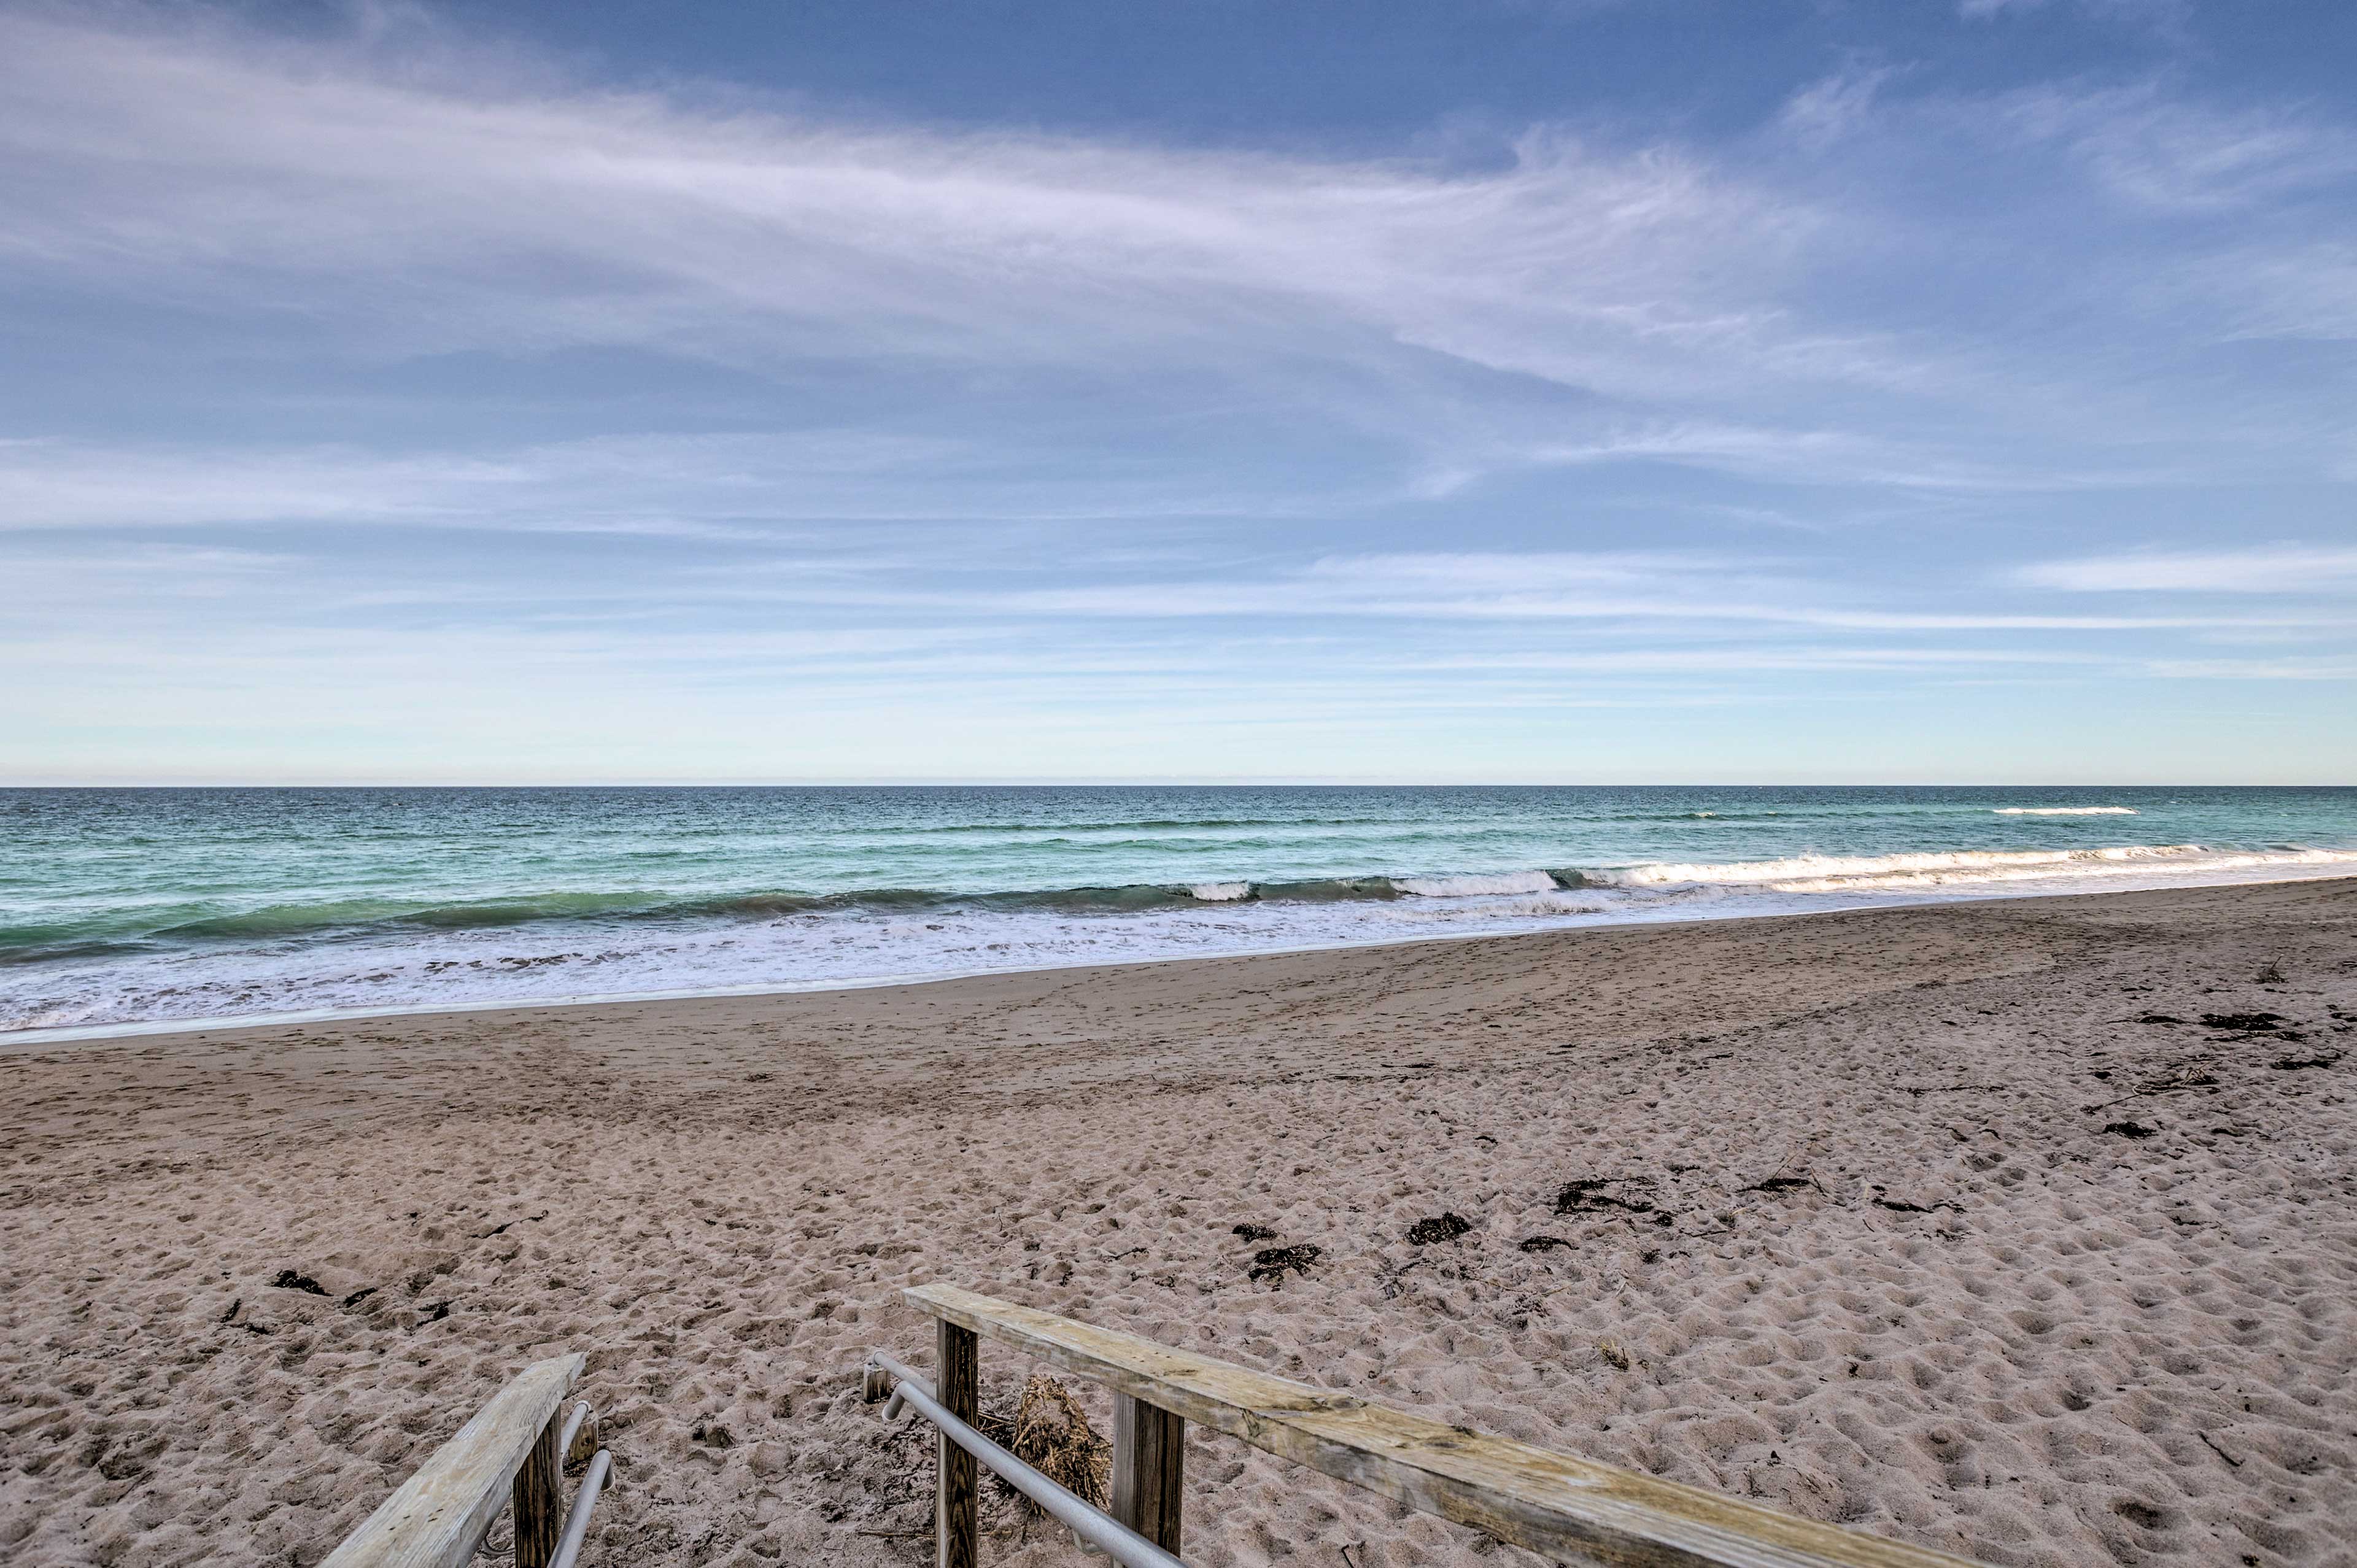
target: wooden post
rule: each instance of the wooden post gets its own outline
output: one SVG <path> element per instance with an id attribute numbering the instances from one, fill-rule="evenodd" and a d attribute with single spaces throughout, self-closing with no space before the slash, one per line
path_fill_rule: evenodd
<path id="1" fill-rule="evenodd" d="M 555 1552 L 563 1524 L 561 1428 L 565 1413 L 560 1410 L 551 1416 L 517 1472 L 512 1487 L 515 1568 L 545 1568 Z"/>
<path id="2" fill-rule="evenodd" d="M 977 1460 L 944 1434 L 937 1434 L 936 1568 L 976 1568 L 978 1556 Z M 938 1322 L 935 1397 L 951 1413 L 970 1425 L 979 1422 L 978 1336 L 943 1318 Z"/>
<path id="3" fill-rule="evenodd" d="M 1126 1394 L 1114 1393 L 1111 1500 L 1114 1518 L 1175 1556 L 1181 1549 L 1185 1422 L 1181 1417 Z"/>

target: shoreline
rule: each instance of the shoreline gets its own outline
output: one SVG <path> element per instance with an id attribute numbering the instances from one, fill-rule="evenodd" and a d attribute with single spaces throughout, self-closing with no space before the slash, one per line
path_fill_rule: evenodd
<path id="1" fill-rule="evenodd" d="M 1082 974 L 1128 969 L 1511 940 L 1579 931 L 1803 919 L 1877 911 L 2117 898 L 2212 889 L 2345 882 L 2357 886 L 2357 874 L 2339 872 L 2041 893 L 2006 892 L 1921 898 L 1884 898 L 1810 908 L 1716 913 L 1667 909 L 1599 917 L 1570 916 L 1543 926 L 1182 953 L 1065 964 L 1029 964 L 872 978 L 576 994 L 528 999 L 404 1004 L 375 1008 L 333 1008 L 189 1019 L 156 1019 L 0 1032 L 0 1060 L 25 1048 L 390 1019 L 612 1007 L 651 1004 L 810 996 L 942 985 L 1007 976 Z"/>

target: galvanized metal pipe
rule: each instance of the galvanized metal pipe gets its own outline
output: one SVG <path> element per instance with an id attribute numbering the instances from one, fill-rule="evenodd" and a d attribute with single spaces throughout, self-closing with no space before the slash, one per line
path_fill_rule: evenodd
<path id="1" fill-rule="evenodd" d="M 930 1382 L 909 1372 L 896 1362 L 883 1368 L 892 1378 L 891 1391 L 885 1402 L 882 1417 L 887 1422 L 898 1421 L 903 1412 L 905 1403 L 901 1391 L 903 1385 L 909 1385 L 930 1395 L 934 1391 Z"/>
<path id="2" fill-rule="evenodd" d="M 561 1434 L 558 1449 L 561 1465 L 569 1461 L 575 1441 L 586 1420 L 591 1413 L 591 1406 L 586 1401 L 576 1402 L 569 1412 Z"/>
<path id="3" fill-rule="evenodd" d="M 589 1526 L 591 1513 L 610 1473 L 611 1462 L 608 1452 L 601 1448 L 593 1457 L 581 1480 L 548 1568 L 574 1568 Z"/>
<path id="4" fill-rule="evenodd" d="M 1185 1568 L 1182 1561 L 1101 1511 L 946 1410 L 934 1399 L 931 1384 L 890 1356 L 877 1351 L 868 1362 L 892 1374 L 896 1383 L 884 1414 L 889 1419 L 903 1402 L 917 1409 L 954 1442 L 1073 1531 L 1082 1544 L 1102 1551 L 1125 1568 Z M 551 1568 L 571 1568 L 561 1562 Z"/>

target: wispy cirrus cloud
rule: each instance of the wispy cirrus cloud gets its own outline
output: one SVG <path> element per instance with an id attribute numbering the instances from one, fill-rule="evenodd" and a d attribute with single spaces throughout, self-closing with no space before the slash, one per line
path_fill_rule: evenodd
<path id="1" fill-rule="evenodd" d="M 2062 614 L 1988 604 L 1859 603 L 1856 590 L 1827 580 L 1821 565 L 1696 553 L 1396 553 L 1323 557 L 1303 564 L 1208 575 L 1113 578 L 1049 586 L 980 585 L 914 587 L 881 581 L 733 585 L 723 592 L 873 609 L 923 607 L 968 617 L 1029 619 L 1044 625 L 1080 619 L 1133 622 L 1216 619 L 1288 625 L 1319 618 L 1511 624 L 1596 623 L 1702 628 L 1755 634 L 1762 626 L 1835 632 L 2000 633 L 2149 632 L 2306 628 L 2331 622 L 2297 614 Z"/>
<path id="2" fill-rule="evenodd" d="M 1968 20 L 1983 21 L 2002 16 L 2026 15 L 2065 6 L 2098 16 L 2168 28 L 2184 19 L 2193 0 L 1958 0 L 1957 14 Z"/>
<path id="3" fill-rule="evenodd" d="M 2029 586 L 2094 593 L 2126 592 L 2287 595 L 2357 594 L 2357 547 L 2281 544 L 2233 550 L 2132 553 L 2036 563 L 2019 569 L 2017 578 Z"/>
<path id="4" fill-rule="evenodd" d="M 2095 91 L 2050 87 L 2023 91 L 2005 100 L 2006 119 L 2023 134 L 2059 145 L 2085 166 L 2104 189 L 2125 200 L 2179 215 L 2249 210 L 2309 199 L 2330 199 L 2357 177 L 2357 132 L 2303 108 L 2283 105 L 2228 107 L 2188 102 L 2152 81 Z"/>
<path id="5" fill-rule="evenodd" d="M 1488 163 L 1330 159 L 862 123 L 711 92 L 621 92 L 475 57 L 447 39 L 391 58 L 364 40 L 300 44 L 184 18 L 109 27 L 27 13 L 0 17 L 0 269 L 56 287 L 104 290 L 177 312 L 238 318 L 254 339 L 370 360 L 479 349 L 529 354 L 577 346 L 643 349 L 766 369 L 845 355 L 1004 376 L 1126 371 L 1240 381 L 1424 455 L 1435 472 L 1479 475 L 1528 454 L 1581 450 L 1874 484 L 1954 484 L 2003 468 L 2023 483 L 2088 463 L 2099 393 L 2085 360 L 1926 314 L 1921 301 L 1845 287 L 1857 259 L 1999 254 L 1920 192 L 2001 156 L 2044 148 L 2052 216 L 2070 221 L 2072 182 L 2091 180 L 2166 214 L 2217 212 L 2328 189 L 2351 168 L 2349 133 L 2292 109 L 2202 110 L 2151 88 L 2027 91 L 1991 103 L 1890 100 L 1877 69 L 1820 81 L 1752 138 L 1716 149 L 1532 127 Z M 2205 250 L 2253 259 L 2246 231 L 2171 240 L 2195 288 Z M 2136 254 L 2136 233 L 2084 231 L 2096 267 Z M 1910 461 L 1894 461 L 1893 396 L 1919 413 Z M 1953 169 L 1890 166 L 1891 145 L 1940 155 Z M 2045 437 L 2058 417 L 2083 444 L 2072 456 Z M 1631 427 L 1681 433 L 1652 445 L 1613 438 Z"/>
<path id="6" fill-rule="evenodd" d="M 1694 376 L 1697 353 L 1789 377 L 1811 333 L 1772 308 L 1772 275 L 1790 265 L 1818 220 L 1803 206 L 1664 149 L 1616 153 L 1536 131 L 1501 169 L 1456 173 L 1405 163 L 1318 164 L 1263 156 L 1190 153 L 1028 135 L 879 127 L 458 72 L 389 69 L 364 51 L 275 45 L 210 28 L 108 30 L 19 16 L 0 18 L 0 144 L 12 151 L 0 246 L 18 266 L 97 272 L 164 298 L 200 303 L 267 279 L 281 308 L 299 313 L 332 297 L 344 332 L 396 331 L 406 347 L 642 342 L 756 359 L 822 351 L 855 338 L 862 351 L 1056 361 L 1139 349 L 1181 357 L 1253 333 L 1274 348 L 1324 358 L 1406 344 L 1495 369 L 1652 384 Z M 398 297 L 369 309 L 369 279 L 398 279 Z"/>
<path id="7" fill-rule="evenodd" d="M 869 427 L 748 433 L 604 436 L 471 453 L 448 449 L 394 455 L 351 446 L 221 448 L 59 440 L 0 441 L 0 532 L 283 525 L 510 531 L 750 542 L 802 536 L 814 522 L 1039 522 L 1284 515 L 1308 504 L 1303 487 L 1251 472 L 1203 473 L 1174 456 L 1100 452 L 1077 459 L 1016 434 L 928 435 Z M 1364 504 L 1407 492 L 1405 480 L 1318 499 Z"/>

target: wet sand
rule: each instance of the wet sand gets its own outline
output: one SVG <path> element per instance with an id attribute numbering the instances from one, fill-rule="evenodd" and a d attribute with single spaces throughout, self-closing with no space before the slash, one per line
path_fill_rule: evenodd
<path id="1" fill-rule="evenodd" d="M 619 1472 L 585 1563 L 913 1564 L 929 1559 L 928 1445 L 858 1402 L 858 1367 L 871 1345 L 929 1359 L 927 1323 L 894 1304 L 899 1284 L 942 1279 L 1480 1427 L 1996 1563 L 2352 1563 L 2357 1550 L 2357 882 L 2342 880 L 1887 910 L 1003 976 L 881 990 L 417 1015 L 0 1049 L 0 1555 L 16 1563 L 316 1563 L 517 1367 L 579 1348 Z M 1190 1563 L 1391 1565 L 1531 1558 L 1230 1443 L 1197 1434 L 1189 1456 Z M 1067 1539 L 991 1500 L 986 1562 L 1078 1562 Z M 1027 1364 L 985 1345 L 985 1399 L 1012 1398 Z M 1307 1273 L 1252 1280 L 1260 1250 L 1316 1246 Z M 1448 1212 L 1471 1229 L 1418 1246 L 1410 1228 Z M 290 1269 L 328 1294 L 273 1285 Z"/>

